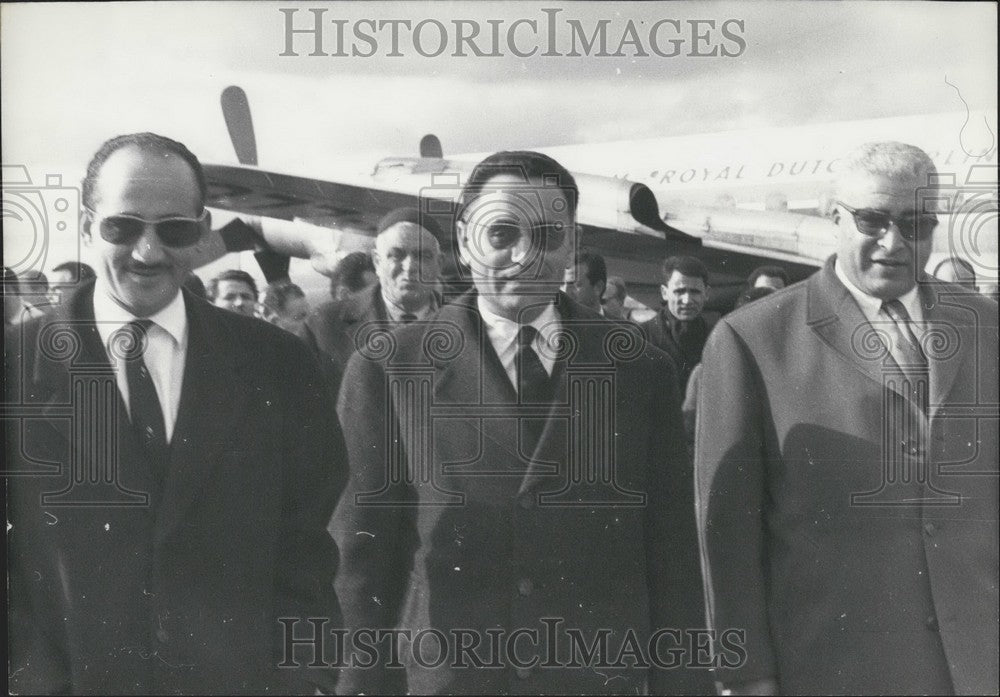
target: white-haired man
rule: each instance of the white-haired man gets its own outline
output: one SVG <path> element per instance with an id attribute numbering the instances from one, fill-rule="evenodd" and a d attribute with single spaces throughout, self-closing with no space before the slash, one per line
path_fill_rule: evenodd
<path id="1" fill-rule="evenodd" d="M 954 285 L 934 281 L 923 274 L 935 228 L 936 170 L 928 155 L 914 146 L 884 141 L 863 145 L 843 160 L 833 217 L 839 234 L 838 251 L 817 274 L 719 321 L 704 351 L 697 427 L 696 470 L 700 534 L 713 626 L 745 631 L 746 661 L 717 675 L 734 694 L 812 693 L 877 694 L 945 694 L 998 692 L 997 418 L 997 319 L 996 306 Z"/>

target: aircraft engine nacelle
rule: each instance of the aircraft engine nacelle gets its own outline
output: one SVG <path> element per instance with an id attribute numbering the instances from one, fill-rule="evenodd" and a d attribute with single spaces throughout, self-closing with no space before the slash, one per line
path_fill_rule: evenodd
<path id="1" fill-rule="evenodd" d="M 678 237 L 693 241 L 666 224 L 662 219 L 656 197 L 648 186 L 624 179 L 585 174 L 574 174 L 580 194 L 578 217 L 593 221 L 602 227 L 620 232 L 652 236 L 660 239 Z"/>

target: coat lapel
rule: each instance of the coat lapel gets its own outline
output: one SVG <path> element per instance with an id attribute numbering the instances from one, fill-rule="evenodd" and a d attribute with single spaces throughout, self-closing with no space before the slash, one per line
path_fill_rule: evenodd
<path id="1" fill-rule="evenodd" d="M 465 344 L 464 348 L 453 360 L 441 362 L 435 386 L 435 402 L 443 404 L 492 404 L 517 403 L 516 393 L 496 353 L 477 308 L 475 291 L 464 295 L 452 304 L 445 305 L 435 318 L 444 323 L 443 327 L 453 326 Z"/>
<path id="2" fill-rule="evenodd" d="M 571 436 L 570 419 L 584 417 L 580 413 L 565 414 L 570 407 L 569 387 L 571 366 L 611 366 L 609 355 L 605 351 L 605 340 L 609 333 L 616 325 L 593 314 L 588 316 L 582 312 L 582 307 L 572 302 L 562 292 L 557 297 L 557 309 L 560 317 L 561 329 L 571 337 L 575 350 L 569 358 L 556 361 L 553 368 L 554 397 L 548 418 L 520 488 L 519 495 L 524 494 L 542 482 L 557 477 L 565 479 L 571 476 L 570 468 L 577 464 L 570 461 L 570 454 L 578 451 L 569 441 Z"/>
<path id="3" fill-rule="evenodd" d="M 974 372 L 979 366 L 968 366 L 968 359 L 977 356 L 976 314 L 973 309 L 961 303 L 962 291 L 956 292 L 950 291 L 946 285 L 931 279 L 926 279 L 921 285 L 921 300 L 923 304 L 925 327 L 923 345 L 928 357 L 930 377 L 930 413 L 932 417 L 944 404 L 961 369 L 966 366 Z"/>
<path id="4" fill-rule="evenodd" d="M 185 301 L 189 326 L 189 340 L 177 420 L 170 445 L 170 467 L 157 520 L 156 539 L 160 542 L 181 523 L 188 508 L 195 502 L 226 451 L 239 449 L 237 426 L 244 418 L 249 398 L 246 389 L 247 380 L 240 376 L 236 359 L 241 353 L 235 337 L 227 335 L 207 305 L 185 293 Z"/>
<path id="5" fill-rule="evenodd" d="M 861 373 L 881 385 L 888 384 L 897 394 L 909 400 L 911 396 L 904 391 L 899 380 L 888 381 L 884 379 L 887 371 L 898 372 L 898 367 L 875 330 L 866 318 L 846 287 L 835 277 L 832 256 L 820 271 L 807 280 L 808 324 L 819 337 L 848 363 Z"/>

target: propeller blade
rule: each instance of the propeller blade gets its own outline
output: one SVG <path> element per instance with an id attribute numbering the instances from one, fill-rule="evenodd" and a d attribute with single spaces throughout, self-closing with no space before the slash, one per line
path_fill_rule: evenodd
<path id="1" fill-rule="evenodd" d="M 437 136 L 433 134 L 427 134 L 421 139 L 419 149 L 421 158 L 426 158 L 443 159 L 443 152 L 441 143 Z"/>
<path id="2" fill-rule="evenodd" d="M 262 250 L 254 253 L 254 255 L 267 283 L 289 279 L 290 257 L 270 250 Z"/>
<path id="3" fill-rule="evenodd" d="M 253 125 L 247 97 L 243 89 L 237 86 L 229 86 L 221 93 L 221 104 L 229 135 L 238 159 L 241 164 L 254 166 L 258 164 L 256 143 Z"/>

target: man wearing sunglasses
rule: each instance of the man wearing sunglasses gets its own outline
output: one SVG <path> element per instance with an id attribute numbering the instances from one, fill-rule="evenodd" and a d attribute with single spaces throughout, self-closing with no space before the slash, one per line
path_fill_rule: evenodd
<path id="1" fill-rule="evenodd" d="M 329 669 L 281 670 L 284 628 L 278 618 L 338 618 L 332 584 L 336 553 L 326 527 L 345 475 L 342 437 L 315 361 L 297 339 L 276 327 L 214 307 L 181 288 L 209 225 L 202 165 L 182 144 L 152 133 L 119 136 L 105 143 L 91 161 L 83 187 L 83 241 L 91 248 L 97 279 L 82 283 L 45 317 L 8 336 L 6 403 L 21 410 L 21 420 L 7 420 L 7 467 L 23 475 L 9 480 L 10 679 L 15 691 L 29 693 L 119 694 L 311 692 L 315 686 L 333 688 Z"/>
<path id="2" fill-rule="evenodd" d="M 705 349 L 697 425 L 696 470 L 700 533 L 714 627 L 737 627 L 746 632 L 746 661 L 718 672 L 718 680 L 735 694 L 974 694 L 998 692 L 997 306 L 956 285 L 936 281 L 923 272 L 937 231 L 937 205 L 948 192 L 939 188 L 936 168 L 927 154 L 910 144 L 880 142 L 863 145 L 842 160 L 833 215 L 839 242 L 837 254 L 810 278 L 729 315 L 718 324 Z"/>
<path id="3" fill-rule="evenodd" d="M 607 320 L 559 292 L 565 267 L 576 257 L 576 185 L 570 173 L 548 156 L 531 152 L 500 152 L 477 164 L 462 192 L 456 221 L 458 249 L 474 288 L 428 320 L 397 329 L 391 339 L 362 345 L 349 362 L 338 402 L 353 474 L 331 524 L 344 560 L 337 581 L 348 633 L 347 652 L 358 662 L 345 669 L 337 689 L 345 694 L 486 694 L 705 693 L 712 687 L 706 671 L 691 668 L 690 631 L 704 624 L 691 480 L 672 362 L 644 340 L 638 328 Z M 373 659 L 364 648 L 352 652 L 351 638 L 372 630 L 385 632 Z M 588 646 L 606 646 L 586 659 L 570 649 L 571 634 Z M 644 655 L 607 669 L 629 644 Z M 445 659 L 439 663 L 436 637 L 443 638 Z"/>

